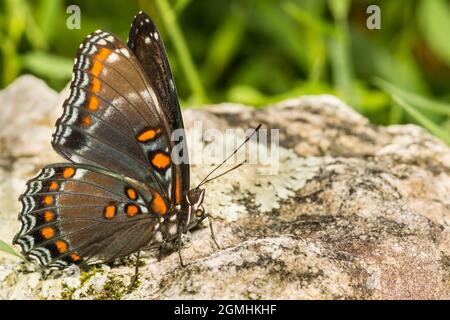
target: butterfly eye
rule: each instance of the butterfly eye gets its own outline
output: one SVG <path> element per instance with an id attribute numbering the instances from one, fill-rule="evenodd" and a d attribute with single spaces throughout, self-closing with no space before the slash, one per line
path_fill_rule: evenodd
<path id="1" fill-rule="evenodd" d="M 195 215 L 198 217 L 202 217 L 204 214 L 204 209 L 203 207 L 199 207 L 195 212 Z"/>

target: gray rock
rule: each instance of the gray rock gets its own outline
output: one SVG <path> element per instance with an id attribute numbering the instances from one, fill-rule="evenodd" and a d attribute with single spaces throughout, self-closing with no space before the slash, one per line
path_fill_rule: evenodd
<path id="1" fill-rule="evenodd" d="M 450 148 L 415 125 L 376 127 L 335 97 L 323 95 L 296 98 L 260 109 L 230 104 L 183 110 L 185 124 L 189 131 L 191 155 L 220 148 L 221 144 L 216 141 L 205 142 L 194 137 L 200 132 L 194 121 L 202 121 L 203 128 L 250 128 L 262 123 L 265 128 L 280 129 L 279 167 L 276 175 L 267 175 L 266 167 L 259 165 L 247 165 L 209 184 L 207 188 L 205 207 L 215 218 L 213 222 L 217 239 L 222 249 L 214 248 L 207 224 L 185 236 L 182 254 L 187 267 L 181 268 L 176 251 L 168 250 L 159 262 L 155 252 L 145 252 L 138 285 L 129 293 L 127 287 L 134 270 L 134 257 L 120 260 L 108 266 L 104 265 L 80 274 L 77 267 L 48 274 L 35 265 L 21 262 L 14 257 L 0 254 L 0 299 L 37 299 L 41 298 L 106 299 L 334 299 L 450 299 Z M 59 95 L 51 90 L 40 80 L 25 75 L 0 93 L 0 238 L 9 243 L 19 226 L 16 220 L 20 207 L 16 199 L 23 190 L 25 181 L 33 176 L 42 165 L 61 160 L 51 149 L 50 142 L 54 122 L 61 111 L 61 103 L 67 91 Z M 213 166 L 192 166 L 193 183 L 200 181 Z M 219 161 L 221 157 L 212 155 L 209 159 Z M 249 149 L 257 147 L 256 143 L 250 143 Z"/>

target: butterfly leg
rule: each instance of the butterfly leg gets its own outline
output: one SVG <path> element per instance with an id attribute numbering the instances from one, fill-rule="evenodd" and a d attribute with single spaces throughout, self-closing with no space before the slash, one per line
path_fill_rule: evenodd
<path id="1" fill-rule="evenodd" d="M 217 242 L 215 237 L 214 230 L 212 224 L 212 216 L 210 214 L 206 214 L 205 218 L 206 216 L 208 219 L 209 226 L 212 240 L 219 250 L 221 249 L 221 248 Z"/>
<path id="2" fill-rule="evenodd" d="M 183 260 L 181 254 L 181 246 L 179 246 L 178 252 L 180 263 L 180 264 L 183 268 L 187 266 L 183 263 Z"/>
<path id="3" fill-rule="evenodd" d="M 181 257 L 182 242 L 181 238 L 182 234 L 182 230 L 181 227 L 179 232 L 178 239 L 178 254 L 180 262 L 180 265 L 183 267 L 187 266 L 183 263 L 182 255 Z"/>
<path id="4" fill-rule="evenodd" d="M 128 288 L 129 292 L 132 290 L 139 276 L 139 272 L 140 254 L 140 249 L 137 253 L 136 257 L 135 272 L 135 273 L 132 278 L 130 282 L 130 284 Z"/>
<path id="5" fill-rule="evenodd" d="M 209 225 L 211 237 L 214 243 L 217 247 L 218 249 L 222 249 L 221 248 L 217 242 L 215 236 L 214 229 L 213 231 L 212 221 L 213 217 L 209 214 L 206 214 L 201 217 L 201 218 L 197 220 L 193 223 L 187 226 L 187 227 L 183 230 L 188 231 L 192 229 L 201 223 L 204 219 L 208 218 Z"/>

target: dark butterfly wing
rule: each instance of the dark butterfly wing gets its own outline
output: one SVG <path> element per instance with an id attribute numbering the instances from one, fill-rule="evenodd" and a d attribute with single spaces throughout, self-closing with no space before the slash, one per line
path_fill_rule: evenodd
<path id="1" fill-rule="evenodd" d="M 170 126 L 171 132 L 178 130 L 181 134 L 182 139 L 180 149 L 186 154 L 180 154 L 185 160 L 181 165 L 174 164 L 173 173 L 174 172 L 172 185 L 173 187 L 172 193 L 174 202 L 179 203 L 184 200 L 183 192 L 189 189 L 189 169 L 187 149 L 184 132 L 184 127 L 178 99 L 175 84 L 167 57 L 163 42 L 160 34 L 152 20 L 148 15 L 141 11 L 135 17 L 130 30 L 128 42 L 128 46 L 133 52 L 145 72 L 158 99 L 161 108 Z"/>
<path id="2" fill-rule="evenodd" d="M 92 166 L 66 163 L 47 166 L 34 178 L 27 182 L 27 190 L 20 198 L 22 210 L 19 216 L 23 226 L 13 242 L 20 245 L 25 256 L 31 257 L 39 261 L 42 265 L 52 268 L 61 268 L 73 263 L 89 264 L 108 261 L 117 257 L 129 255 L 162 236 L 158 232 L 161 215 L 155 213 L 166 204 L 155 190 L 145 189 L 135 181 Z"/>
<path id="3" fill-rule="evenodd" d="M 161 103 L 163 110 L 166 114 L 169 121 L 172 125 L 178 124 L 182 126 L 182 120 L 175 85 L 161 36 L 152 20 L 148 15 L 141 11 L 135 17 L 129 33 L 128 46 L 133 52 L 144 70 Z"/>
<path id="4" fill-rule="evenodd" d="M 172 188 L 172 170 L 170 154 L 173 146 L 169 138 L 169 126 L 159 106 L 159 102 L 152 87 L 131 50 L 125 46 L 121 40 L 109 33 L 98 30 L 87 37 L 80 46 L 74 66 L 70 96 L 64 103 L 64 113 L 57 121 L 52 143 L 55 150 L 73 162 L 98 166 L 145 183 L 155 190 L 165 199 L 167 207 L 170 203 Z"/>
<path id="5" fill-rule="evenodd" d="M 169 207 L 174 203 L 180 204 L 184 201 L 183 192 L 189 188 L 189 165 L 172 161 L 188 155 L 170 155 L 181 144 L 181 152 L 187 152 L 182 120 L 175 88 L 165 52 L 159 34 L 149 18 L 139 14 L 131 27 L 136 38 L 130 38 L 130 44 L 135 54 L 112 34 L 99 30 L 88 36 L 81 45 L 75 61 L 70 97 L 64 102 L 64 113 L 57 121 L 52 143 L 55 150 L 74 163 L 52 165 L 44 168 L 38 176 L 27 183 L 27 191 L 21 196 L 22 210 L 19 216 L 23 226 L 13 242 L 20 245 L 25 255 L 36 259 L 46 266 L 60 268 L 72 263 L 89 264 L 108 261 L 117 257 L 129 255 L 144 246 L 160 242 L 163 236 L 159 228 L 162 218 L 170 213 Z M 169 138 L 178 128 L 182 131 L 180 143 Z M 147 34 L 152 33 L 154 42 L 148 43 Z"/>

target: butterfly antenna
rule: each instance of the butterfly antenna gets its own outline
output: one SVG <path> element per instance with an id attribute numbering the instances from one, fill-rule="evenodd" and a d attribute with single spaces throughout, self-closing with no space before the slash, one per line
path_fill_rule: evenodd
<path id="1" fill-rule="evenodd" d="M 208 179 L 201 183 L 198 187 L 218 178 L 238 168 L 247 162 L 245 159 L 244 161 L 230 169 L 212 178 Z"/>
<path id="2" fill-rule="evenodd" d="M 260 123 L 251 134 L 247 136 L 245 140 L 226 158 L 217 166 L 201 181 L 197 187 L 198 188 L 208 180 L 209 176 L 222 166 L 227 161 L 233 156 L 235 155 L 240 148 L 246 144 L 255 133 L 259 130 L 262 125 Z M 227 171 L 228 172 L 240 166 L 245 163 L 245 161 L 232 169 Z M 222 175 L 222 174 L 216 177 L 216 178 Z"/>

